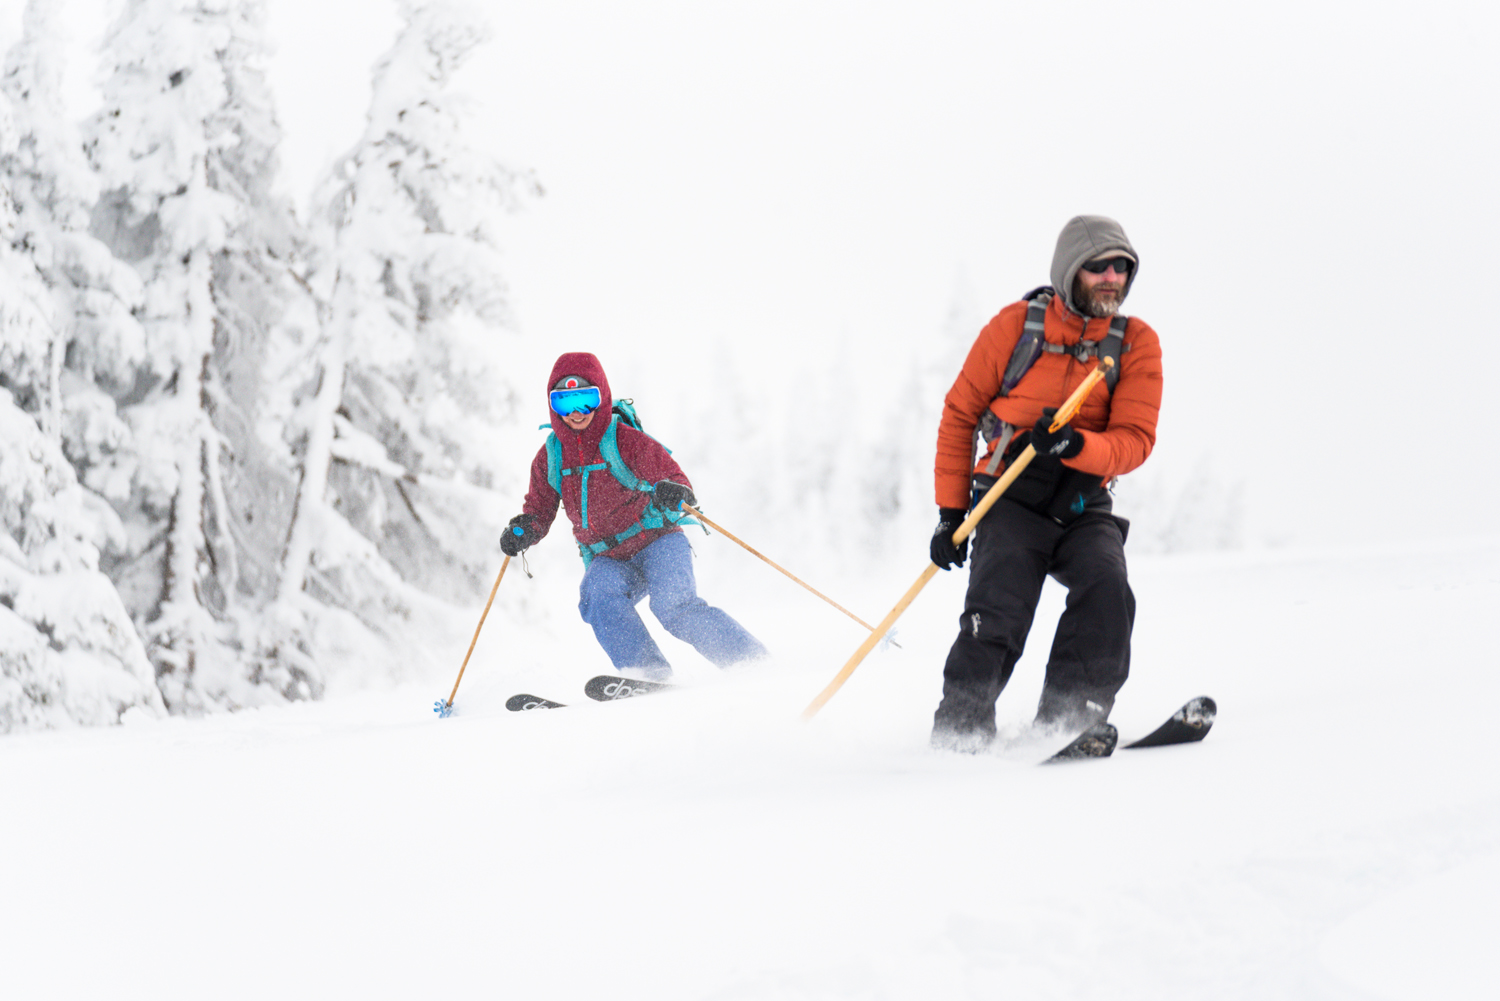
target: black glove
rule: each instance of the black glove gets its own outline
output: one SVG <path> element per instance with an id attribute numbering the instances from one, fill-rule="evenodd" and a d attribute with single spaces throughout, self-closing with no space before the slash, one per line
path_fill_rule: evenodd
<path id="1" fill-rule="evenodd" d="M 680 511 L 681 504 L 685 502 L 689 505 L 696 508 L 698 504 L 696 497 L 690 487 L 667 480 L 663 480 L 655 484 L 653 495 L 653 502 L 659 508 L 665 511 L 676 513 Z"/>
<path id="2" fill-rule="evenodd" d="M 509 557 L 516 557 L 536 542 L 539 536 L 535 529 L 532 515 L 521 514 L 511 519 L 501 537 L 500 546 L 503 553 Z"/>
<path id="3" fill-rule="evenodd" d="M 947 570 L 956 566 L 961 567 L 967 558 L 968 538 L 955 545 L 953 541 L 953 534 L 966 518 L 968 512 L 964 509 L 940 508 L 938 524 L 931 539 L 930 552 L 932 562 L 942 569 Z"/>
<path id="4" fill-rule="evenodd" d="M 1033 427 L 1031 437 L 1031 444 L 1039 457 L 1059 460 L 1075 456 L 1082 450 L 1084 443 L 1083 435 L 1069 424 L 1065 424 L 1055 432 L 1049 429 L 1055 417 L 1058 408 L 1045 408 L 1042 416 Z"/>

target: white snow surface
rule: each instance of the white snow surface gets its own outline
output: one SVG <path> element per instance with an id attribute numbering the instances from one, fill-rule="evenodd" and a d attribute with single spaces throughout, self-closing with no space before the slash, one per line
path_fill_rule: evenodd
<path id="1" fill-rule="evenodd" d="M 860 643 L 861 629 L 720 539 L 695 541 L 704 594 L 746 622 L 776 651 L 772 663 L 721 674 L 667 638 L 684 690 L 608 706 L 585 701 L 581 683 L 605 665 L 582 625 L 560 614 L 535 622 L 518 617 L 526 590 L 570 591 L 578 571 L 557 560 L 508 573 L 447 721 L 429 711 L 449 690 L 470 634 L 452 636 L 451 668 L 393 689 L 331 690 L 328 700 L 198 719 L 127 718 L 125 726 L 13 735 L 0 740 L 0 964 L 5 998 L 590 998 L 628 999 L 1207 998 L 1393 999 L 1485 996 L 1491 983 L 1500 875 L 1500 772 L 1490 720 L 1500 687 L 1489 627 L 1500 600 L 1500 539 L 1377 550 L 1135 558 L 1131 575 L 1140 603 L 1133 672 L 1113 715 L 1126 740 L 1153 727 L 1190 695 L 1213 694 L 1221 710 L 1214 732 L 1199 746 L 1118 752 L 1112 760 L 1035 768 L 1044 748 L 1015 741 L 1033 706 L 1059 593 L 1048 590 L 1028 654 L 999 704 L 1005 751 L 973 757 L 933 752 L 925 744 L 965 575 L 940 574 L 900 621 L 899 649 L 875 652 L 812 722 L 798 716 Z M 874 622 L 915 578 L 893 558 L 866 580 L 811 581 Z M 505 697 L 522 691 L 576 704 L 560 711 L 506 712 Z"/>

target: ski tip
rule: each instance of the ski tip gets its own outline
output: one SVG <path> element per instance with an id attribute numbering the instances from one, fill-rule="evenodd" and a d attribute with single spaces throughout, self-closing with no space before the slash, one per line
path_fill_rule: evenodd
<path id="1" fill-rule="evenodd" d="M 1188 701 L 1173 716 L 1170 722 L 1183 728 L 1189 732 L 1199 732 L 1205 735 L 1216 719 L 1217 713 L 1217 705 L 1214 699 L 1208 696 L 1200 696 Z"/>
<path id="2" fill-rule="evenodd" d="M 1201 726 L 1205 728 L 1212 725 L 1217 715 L 1217 704 L 1213 698 L 1205 695 L 1197 697 L 1189 701 L 1183 708 L 1184 721 L 1193 726 Z"/>
<path id="3" fill-rule="evenodd" d="M 1148 735 L 1125 745 L 1128 748 L 1140 748 L 1157 747 L 1197 742 L 1203 740 L 1213 726 L 1217 715 L 1217 705 L 1214 699 L 1208 696 L 1200 696 L 1188 701 L 1168 720 Z"/>

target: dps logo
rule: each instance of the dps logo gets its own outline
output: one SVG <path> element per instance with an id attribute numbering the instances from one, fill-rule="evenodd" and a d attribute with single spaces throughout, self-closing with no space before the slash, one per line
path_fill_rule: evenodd
<path id="1" fill-rule="evenodd" d="M 609 700 L 617 700 L 634 696 L 648 694 L 651 690 L 645 686 L 634 687 L 627 681 L 613 682 L 603 687 L 602 694 Z"/>

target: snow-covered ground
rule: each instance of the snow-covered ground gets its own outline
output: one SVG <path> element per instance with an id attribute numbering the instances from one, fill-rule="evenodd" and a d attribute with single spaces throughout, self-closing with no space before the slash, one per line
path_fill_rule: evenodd
<path id="1" fill-rule="evenodd" d="M 1221 718 L 1203 745 L 1121 753 L 1109 761 L 1037 769 L 1023 753 L 962 757 L 928 751 L 925 740 L 963 577 L 941 574 L 901 621 L 899 649 L 874 654 L 812 723 L 798 716 L 859 643 L 859 628 L 728 546 L 698 544 L 704 588 L 779 651 L 769 666 L 722 676 L 667 639 L 686 691 L 610 706 L 585 702 L 580 684 L 603 664 L 581 627 L 559 615 L 551 630 L 525 629 L 498 602 L 448 721 L 432 716 L 469 637 L 454 637 L 453 668 L 395 691 L 346 692 L 318 705 L 0 738 L 0 994 L 7 998 L 543 998 L 674 999 L 1471 998 L 1493 989 L 1494 900 L 1500 897 L 1500 771 L 1489 719 L 1500 696 L 1500 663 L 1489 628 L 1500 605 L 1500 540 L 1375 551 L 1135 559 L 1132 576 L 1140 602 L 1134 673 L 1113 715 L 1125 738 L 1144 732 L 1192 694 L 1214 694 Z M 1002 726 L 1013 731 L 1030 715 L 1057 595 L 1050 592 L 1028 656 L 1001 702 Z M 874 622 L 922 569 L 919 546 L 907 571 L 824 588 Z M 507 713 L 503 699 L 520 690 L 584 704 L 553 712 Z M 542 573 L 503 582 L 511 591 L 544 586 Z"/>

